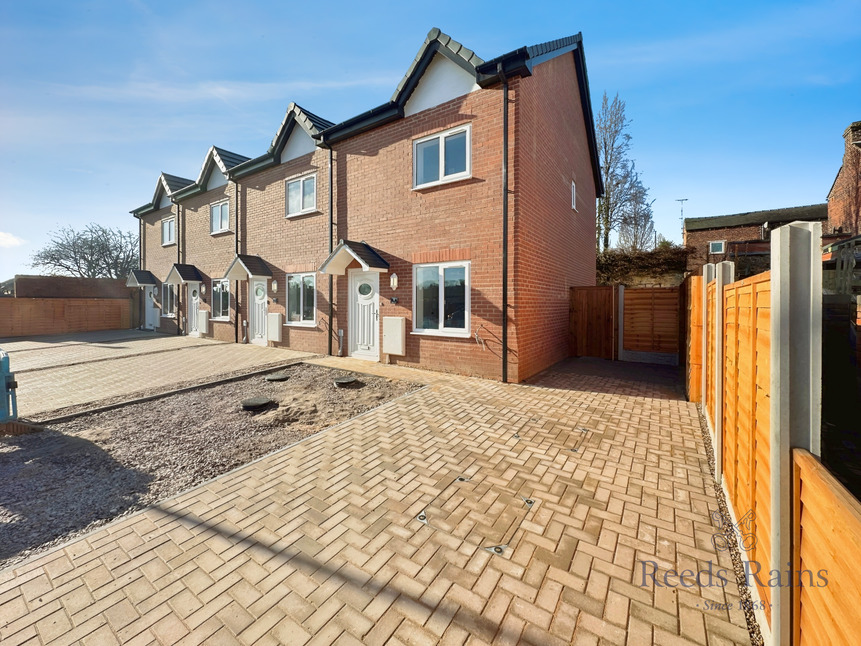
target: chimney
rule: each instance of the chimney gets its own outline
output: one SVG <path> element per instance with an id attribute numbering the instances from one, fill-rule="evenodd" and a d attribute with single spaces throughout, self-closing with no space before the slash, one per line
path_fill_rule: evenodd
<path id="1" fill-rule="evenodd" d="M 861 121 L 857 121 L 850 124 L 846 129 L 843 134 L 844 139 L 846 143 L 847 152 L 850 148 L 850 146 L 855 146 L 861 148 Z"/>

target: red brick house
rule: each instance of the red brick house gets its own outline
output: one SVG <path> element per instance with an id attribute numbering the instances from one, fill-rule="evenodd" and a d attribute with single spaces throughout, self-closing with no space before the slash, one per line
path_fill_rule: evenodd
<path id="1" fill-rule="evenodd" d="M 828 204 L 812 205 L 700 218 L 686 218 L 684 222 L 683 244 L 688 248 L 687 270 L 695 274 L 700 274 L 704 264 L 731 260 L 737 263 L 736 273 L 739 278 L 755 274 L 767 268 L 770 252 L 770 230 L 793 221 L 825 221 L 828 216 Z"/>
<path id="2" fill-rule="evenodd" d="M 844 132 L 844 154 L 842 164 L 828 195 L 828 233 L 841 233 L 846 237 L 861 234 L 861 121 L 856 121 L 849 125 Z"/>
<path id="3" fill-rule="evenodd" d="M 161 174 L 152 201 L 132 211 L 140 225 L 141 269 L 132 272 L 128 284 L 143 288 L 147 326 L 160 331 L 279 346 L 318 353 L 328 353 L 519 382 L 568 356 L 568 287 L 595 284 L 595 198 L 602 192 L 582 38 L 578 35 L 519 49 L 486 61 L 438 30 L 432 29 L 389 102 L 336 125 L 292 103 L 267 152 L 253 159 L 211 147 L 196 180 Z"/>

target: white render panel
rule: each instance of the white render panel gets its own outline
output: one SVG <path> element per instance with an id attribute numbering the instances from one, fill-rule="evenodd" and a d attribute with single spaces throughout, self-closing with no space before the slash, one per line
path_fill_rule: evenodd
<path id="1" fill-rule="evenodd" d="M 158 205 L 158 209 L 162 209 L 171 206 L 171 201 L 169 197 L 163 192 Z"/>
<path id="2" fill-rule="evenodd" d="M 316 148 L 315 142 L 301 126 L 295 125 L 286 143 L 281 156 L 281 163 L 292 160 L 307 154 L 313 153 Z"/>
<path id="3" fill-rule="evenodd" d="M 475 78 L 443 55 L 436 54 L 426 70 L 405 106 L 405 116 L 409 116 L 444 103 L 455 98 L 472 92 L 481 88 L 475 82 Z"/>
<path id="4" fill-rule="evenodd" d="M 212 170 L 208 181 L 206 187 L 206 191 L 226 185 L 228 181 L 227 177 L 215 166 Z"/>

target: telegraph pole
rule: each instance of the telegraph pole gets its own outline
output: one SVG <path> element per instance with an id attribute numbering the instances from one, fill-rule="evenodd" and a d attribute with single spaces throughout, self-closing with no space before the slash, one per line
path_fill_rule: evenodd
<path id="1" fill-rule="evenodd" d="M 682 198 L 674 200 L 680 202 L 680 223 L 683 236 L 684 236 L 684 213 L 683 209 L 685 201 L 688 201 L 688 198 Z"/>

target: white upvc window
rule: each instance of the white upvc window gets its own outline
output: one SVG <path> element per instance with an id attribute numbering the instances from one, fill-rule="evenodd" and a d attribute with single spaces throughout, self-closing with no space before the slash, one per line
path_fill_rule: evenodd
<path id="1" fill-rule="evenodd" d="M 709 241 L 709 254 L 724 254 L 725 252 L 726 241 Z"/>
<path id="2" fill-rule="evenodd" d="M 286 290 L 287 294 L 286 303 L 287 312 L 285 325 L 312 326 L 316 325 L 316 273 L 304 273 L 300 274 L 286 274 Z"/>
<path id="3" fill-rule="evenodd" d="M 573 179 L 571 182 L 571 206 L 572 210 L 577 211 L 576 202 L 576 184 Z"/>
<path id="4" fill-rule="evenodd" d="M 229 320 L 230 294 L 230 289 L 229 280 L 225 279 L 212 279 L 212 316 L 211 320 L 220 320 L 224 321 Z"/>
<path id="5" fill-rule="evenodd" d="M 413 141 L 413 188 L 423 188 L 463 179 L 471 177 L 471 125 L 467 124 Z"/>
<path id="6" fill-rule="evenodd" d="M 413 333 L 418 334 L 452 336 L 468 336 L 470 328 L 470 263 L 466 261 L 413 265 Z"/>
<path id="7" fill-rule="evenodd" d="M 175 217 L 171 217 L 161 220 L 161 236 L 162 246 L 167 246 L 175 243 L 176 240 L 175 235 Z"/>
<path id="8" fill-rule="evenodd" d="M 161 317 L 166 318 L 176 318 L 176 286 L 168 283 L 162 283 Z"/>
<path id="9" fill-rule="evenodd" d="M 221 233 L 229 230 L 229 202 L 225 200 L 221 202 L 210 205 L 210 230 L 211 234 Z"/>
<path id="10" fill-rule="evenodd" d="M 289 217 L 315 212 L 317 209 L 316 186 L 316 175 L 313 174 L 291 180 L 286 180 L 286 216 Z"/>

